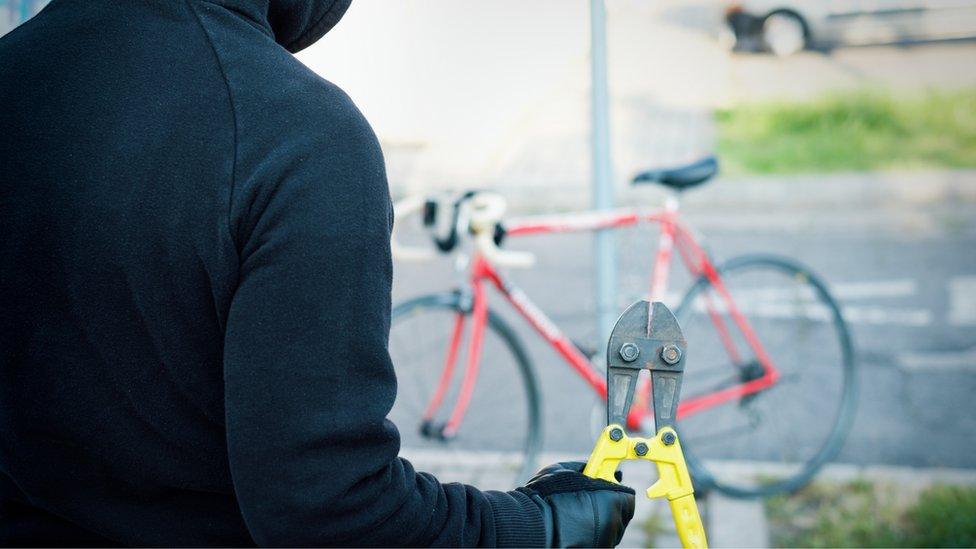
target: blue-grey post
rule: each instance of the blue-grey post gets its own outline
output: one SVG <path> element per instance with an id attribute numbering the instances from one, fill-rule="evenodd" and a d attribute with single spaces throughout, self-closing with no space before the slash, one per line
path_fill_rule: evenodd
<path id="1" fill-rule="evenodd" d="M 590 0 L 591 55 L 591 92 L 593 205 L 595 209 L 611 209 L 613 205 L 613 180 L 610 144 L 609 101 L 607 69 L 606 16 L 604 0 Z M 608 341 L 616 316 L 616 261 L 613 230 L 601 230 L 596 233 L 594 246 L 596 307 L 599 338 L 598 349 Z"/>

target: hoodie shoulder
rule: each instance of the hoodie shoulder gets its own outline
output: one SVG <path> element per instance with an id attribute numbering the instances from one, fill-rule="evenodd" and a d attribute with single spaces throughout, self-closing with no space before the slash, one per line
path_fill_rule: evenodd
<path id="1" fill-rule="evenodd" d="M 209 1 L 198 1 L 191 4 L 213 48 L 238 111 L 256 110 L 271 118 L 288 116 L 305 107 L 325 106 L 343 109 L 354 108 L 348 96 L 337 87 L 315 74 L 278 43 L 270 28 L 239 12 Z"/>
<path id="2" fill-rule="evenodd" d="M 208 2 L 197 2 L 196 7 L 201 23 L 211 40 L 227 85 L 235 117 L 235 164 L 230 208 L 232 231 L 238 234 L 238 244 L 247 239 L 247 227 L 256 224 L 255 219 L 283 182 L 293 185 L 331 187 L 336 191 L 364 193 L 377 196 L 380 202 L 388 200 L 382 153 L 372 129 L 348 95 L 338 87 L 315 74 L 260 28 L 254 26 L 239 14 Z M 346 173 L 346 177 L 336 177 L 337 170 Z"/>

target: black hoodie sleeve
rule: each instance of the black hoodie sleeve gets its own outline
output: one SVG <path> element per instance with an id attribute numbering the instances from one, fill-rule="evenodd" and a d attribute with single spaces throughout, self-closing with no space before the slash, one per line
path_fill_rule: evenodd
<path id="1" fill-rule="evenodd" d="M 400 440 L 395 426 L 385 419 L 395 399 L 396 381 L 387 346 L 390 317 L 391 264 L 389 238 L 391 209 L 380 148 L 370 128 L 348 98 L 333 88 L 334 97 L 327 114 L 313 130 L 279 132 L 266 156 L 248 169 L 233 196 L 231 229 L 237 240 L 240 256 L 239 283 L 229 312 L 225 342 L 225 404 L 228 450 L 233 481 L 245 521 L 256 541 L 263 545 L 540 545 L 544 540 L 541 512 L 527 497 L 519 493 L 484 492 L 459 484 L 440 484 L 432 475 L 415 472 L 410 463 L 397 457 Z"/>

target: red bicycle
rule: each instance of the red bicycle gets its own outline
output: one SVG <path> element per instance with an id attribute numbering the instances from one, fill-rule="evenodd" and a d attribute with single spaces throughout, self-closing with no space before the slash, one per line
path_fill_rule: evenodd
<path id="1" fill-rule="evenodd" d="M 499 269 L 532 265 L 533 255 L 499 248 L 501 242 L 527 235 L 604 230 L 646 224 L 659 224 L 658 248 L 650 279 L 650 300 L 660 300 L 665 296 L 674 249 L 694 281 L 675 310 L 691 349 L 678 414 L 678 426 L 694 480 L 700 489 L 714 488 L 736 497 L 764 496 L 800 488 L 839 451 L 852 422 L 855 408 L 855 370 L 850 334 L 837 304 L 817 275 L 791 259 L 767 255 L 740 256 L 716 266 L 679 215 L 679 192 L 705 182 L 718 170 L 714 158 L 679 168 L 644 172 L 633 183 L 657 182 L 675 191 L 662 209 L 598 211 L 504 221 L 505 200 L 495 193 L 470 191 L 452 198 L 408 199 L 397 204 L 393 244 L 394 256 L 406 260 L 430 259 L 437 253 L 457 253 L 456 269 L 463 278 L 456 290 L 409 299 L 394 306 L 390 348 L 399 381 L 398 397 L 390 418 L 402 429 L 404 455 L 450 467 L 491 462 L 510 475 L 498 484 L 511 483 L 533 472 L 542 441 L 540 385 L 528 353 L 509 323 L 489 306 L 487 286 L 491 285 L 602 399 L 607 397 L 606 381 L 601 363 L 590 358 Z M 398 239 L 405 219 L 419 212 L 436 249 L 403 246 Z M 628 419 L 628 429 L 639 433 L 653 415 L 649 379 L 643 379 Z"/>

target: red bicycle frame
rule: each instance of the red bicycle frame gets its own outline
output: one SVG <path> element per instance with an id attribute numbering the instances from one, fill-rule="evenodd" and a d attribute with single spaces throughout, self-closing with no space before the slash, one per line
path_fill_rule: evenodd
<path id="1" fill-rule="evenodd" d="M 748 321 L 734 302 L 718 271 L 692 234 L 679 219 L 676 200 L 669 200 L 664 209 L 652 211 L 623 210 L 531 218 L 506 224 L 506 235 L 510 237 L 537 234 L 575 232 L 612 229 L 644 223 L 659 223 L 661 231 L 650 286 L 651 300 L 661 300 L 666 292 L 673 250 L 677 249 L 684 265 L 694 277 L 706 278 L 764 370 L 761 377 L 709 393 L 683 399 L 678 408 L 679 419 L 768 388 L 778 381 L 779 373 Z M 443 431 L 448 438 L 456 434 L 469 405 L 477 379 L 483 336 L 487 319 L 487 295 L 484 282 L 490 282 L 526 320 L 604 400 L 607 394 L 606 379 L 566 335 L 518 288 L 481 255 L 476 254 L 472 261 L 468 280 L 471 290 L 471 336 L 468 355 L 458 397 Z M 437 388 L 424 414 L 424 421 L 431 421 L 442 403 L 453 376 L 463 336 L 467 310 L 457 313 L 444 365 Z M 703 294 L 708 315 L 733 363 L 740 362 L 740 353 L 726 323 L 708 292 Z M 628 429 L 638 429 L 643 419 L 651 414 L 649 378 L 644 380 L 628 418 Z"/>

